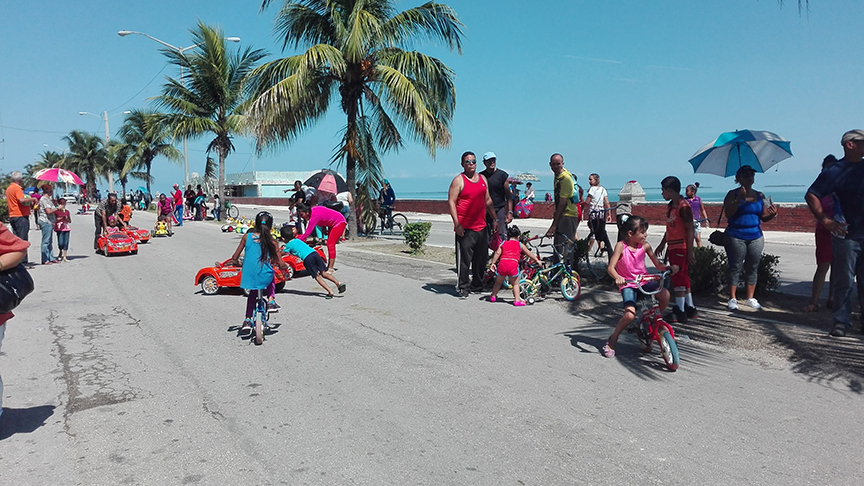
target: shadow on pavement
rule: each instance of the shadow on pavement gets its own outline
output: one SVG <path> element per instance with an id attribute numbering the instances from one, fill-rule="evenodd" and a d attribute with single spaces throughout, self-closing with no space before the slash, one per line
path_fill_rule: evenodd
<path id="1" fill-rule="evenodd" d="M 54 413 L 55 406 L 51 405 L 44 405 L 34 407 L 17 409 L 15 408 L 4 408 L 0 421 L 0 440 L 4 440 L 15 434 L 24 433 L 31 433 L 40 427 L 44 425 L 46 420 Z"/>
<path id="2" fill-rule="evenodd" d="M 431 292 L 438 294 L 445 294 L 454 296 L 458 296 L 454 283 L 450 282 L 448 283 L 427 283 L 422 286 L 423 290 Z"/>

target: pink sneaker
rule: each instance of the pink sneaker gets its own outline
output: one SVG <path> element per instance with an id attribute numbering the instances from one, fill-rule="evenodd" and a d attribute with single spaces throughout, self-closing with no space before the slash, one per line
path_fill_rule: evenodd
<path id="1" fill-rule="evenodd" d="M 519 307 L 524 306 L 526 305 L 524 301 L 514 301 L 513 305 Z"/>
<path id="2" fill-rule="evenodd" d="M 497 298 L 494 296 L 490 296 L 488 301 L 493 303 L 497 301 Z"/>

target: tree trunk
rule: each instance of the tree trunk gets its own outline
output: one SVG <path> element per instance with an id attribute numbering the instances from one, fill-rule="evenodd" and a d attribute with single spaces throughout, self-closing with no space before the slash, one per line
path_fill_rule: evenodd
<path id="1" fill-rule="evenodd" d="M 152 162 L 147 162 L 146 165 L 146 170 L 147 178 L 145 182 L 146 186 L 147 192 L 152 194 L 150 190 L 151 190 L 150 183 L 150 178 L 151 172 Z"/>
<path id="2" fill-rule="evenodd" d="M 359 200 L 356 193 L 356 162 L 350 154 L 346 158 L 346 182 L 350 193 L 354 202 L 354 205 L 349 212 L 348 221 L 349 235 L 349 239 L 354 240 L 358 234 L 358 227 L 356 215 L 356 205 L 358 204 Z"/>
<path id="3" fill-rule="evenodd" d="M 220 200 L 224 200 L 225 196 L 225 163 L 227 155 L 224 149 L 221 148 L 217 150 L 219 157 L 218 191 L 219 196 Z M 219 214 L 221 215 L 221 210 Z"/>

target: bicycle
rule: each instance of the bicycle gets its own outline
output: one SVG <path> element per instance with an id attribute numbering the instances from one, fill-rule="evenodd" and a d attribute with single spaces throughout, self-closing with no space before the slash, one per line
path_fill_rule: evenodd
<path id="1" fill-rule="evenodd" d="M 254 342 L 257 346 L 263 344 L 264 336 L 265 332 L 269 332 L 270 330 L 268 323 L 267 299 L 264 295 L 264 289 L 257 289 L 258 297 L 252 319 L 254 323 Z"/>
<path id="2" fill-rule="evenodd" d="M 680 358 L 673 328 L 663 319 L 655 295 L 664 288 L 663 283 L 670 273 L 668 270 L 660 274 L 648 275 L 640 275 L 636 280 L 625 280 L 629 283 L 635 283 L 639 292 L 650 299 L 650 310 L 649 308 L 648 299 L 640 299 L 642 310 L 640 319 L 635 321 L 627 328 L 627 332 L 636 334 L 638 339 L 644 345 L 643 352 L 650 352 L 654 341 L 659 344 L 662 356 L 667 367 L 671 371 L 675 371 L 679 368 Z M 645 282 L 656 282 L 656 289 L 652 283 L 651 289 L 647 289 L 641 284 Z"/>
<path id="3" fill-rule="evenodd" d="M 384 234 L 385 229 L 389 230 L 391 235 L 393 235 L 394 227 L 400 234 L 408 223 L 407 217 L 400 213 L 392 213 L 393 206 L 388 206 L 382 205 L 379 210 L 379 218 L 381 222 L 381 226 L 380 235 Z"/>
<path id="4" fill-rule="evenodd" d="M 595 279 L 603 278 L 607 273 L 608 262 L 614 248 L 609 241 L 608 234 L 604 231 L 603 237 L 598 243 L 596 250 L 591 249 L 595 240 L 595 226 L 590 222 L 604 220 L 607 212 L 615 210 L 618 205 L 607 208 L 589 211 L 589 234 L 585 239 L 584 248 L 579 248 L 577 254 L 577 263 L 584 260 L 584 264 L 588 272 Z M 599 243 L 603 244 L 602 248 Z"/>
<path id="5" fill-rule="evenodd" d="M 572 270 L 570 265 L 563 256 L 553 244 L 544 244 L 543 240 L 549 238 L 545 236 L 538 236 L 525 241 L 540 258 L 540 248 L 551 247 L 558 262 L 548 267 L 544 268 L 533 265 L 529 265 L 526 270 L 520 273 L 520 296 L 529 304 L 533 304 L 538 296 L 544 295 L 549 292 L 556 281 L 560 279 L 560 289 L 566 300 L 573 301 L 581 295 L 581 283 L 579 275 Z M 576 243 L 566 237 L 567 253 L 572 252 L 572 248 Z M 540 242 L 536 246 L 529 243 L 539 238 Z"/>
<path id="6" fill-rule="evenodd" d="M 239 216 L 239 208 L 231 204 L 230 200 L 226 200 L 224 204 L 224 209 L 225 207 L 227 217 L 236 220 Z"/>

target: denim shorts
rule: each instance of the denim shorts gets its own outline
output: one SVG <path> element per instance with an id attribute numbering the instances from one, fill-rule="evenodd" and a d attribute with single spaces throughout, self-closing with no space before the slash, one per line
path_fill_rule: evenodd
<path id="1" fill-rule="evenodd" d="M 621 292 L 623 303 L 623 308 L 632 307 L 636 308 L 638 303 L 644 296 L 638 289 L 630 287 L 621 289 Z"/>

